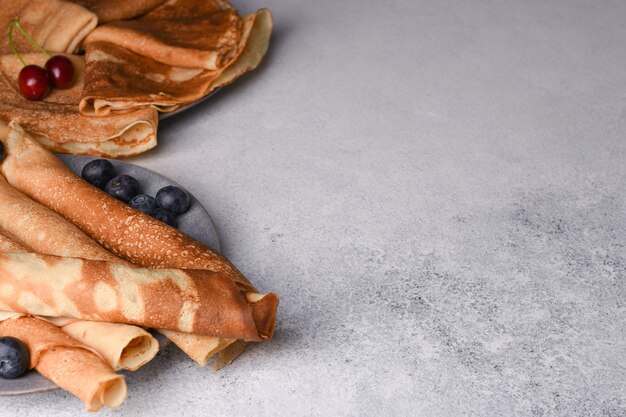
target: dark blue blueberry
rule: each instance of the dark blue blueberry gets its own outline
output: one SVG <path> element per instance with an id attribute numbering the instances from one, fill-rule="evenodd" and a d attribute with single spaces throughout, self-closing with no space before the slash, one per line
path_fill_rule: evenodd
<path id="1" fill-rule="evenodd" d="M 157 207 L 155 198 L 144 194 L 140 194 L 135 196 L 130 200 L 128 204 L 132 207 L 148 215 L 152 215 L 152 214 Z"/>
<path id="2" fill-rule="evenodd" d="M 165 209 L 158 207 L 157 207 L 152 214 L 153 217 L 173 227 L 177 227 L 177 220 L 175 215 L 169 211 Z"/>
<path id="3" fill-rule="evenodd" d="M 30 361 L 30 356 L 28 348 L 18 339 L 11 337 L 2 337 L 0 340 L 0 377 L 7 379 L 11 379 L 16 378 L 22 375 L 29 369 Z"/>
<path id="4" fill-rule="evenodd" d="M 158 206 L 167 210 L 175 214 L 181 214 L 187 211 L 190 205 L 190 197 L 181 189 L 174 186 L 166 186 L 159 190 L 156 195 L 156 202 Z"/>
<path id="5" fill-rule="evenodd" d="M 114 167 L 110 161 L 103 159 L 97 159 L 91 161 L 84 166 L 81 175 L 86 181 L 99 188 L 103 189 L 110 180 L 116 175 Z"/>
<path id="6" fill-rule="evenodd" d="M 1 141 L 0 143 L 0 163 L 5 157 L 5 150 L 4 145 Z"/>
<path id="7" fill-rule="evenodd" d="M 136 179 L 127 175 L 120 175 L 110 180 L 106 185 L 106 192 L 118 199 L 124 202 L 128 203 L 130 200 L 141 192 L 140 185 Z"/>

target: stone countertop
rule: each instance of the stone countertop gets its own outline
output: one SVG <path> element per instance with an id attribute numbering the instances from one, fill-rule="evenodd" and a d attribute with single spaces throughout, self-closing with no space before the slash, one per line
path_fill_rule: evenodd
<path id="1" fill-rule="evenodd" d="M 196 366 L 172 346 L 149 365 L 128 377 L 129 397 L 119 410 L 102 412 L 101 416 L 626 416 L 626 2 L 619 0 L 341 1 L 241 0 L 234 2 L 243 12 L 266 6 L 275 13 L 276 27 L 271 53 L 262 68 L 196 108 L 162 123 L 158 149 L 132 161 L 175 179 L 195 194 L 214 217 L 227 256 L 262 290 L 281 293 L 278 328 L 274 340 L 251 348 L 233 365 L 217 373 Z M 0 416 L 85 416 L 80 401 L 61 391 L 1 399 Z"/>

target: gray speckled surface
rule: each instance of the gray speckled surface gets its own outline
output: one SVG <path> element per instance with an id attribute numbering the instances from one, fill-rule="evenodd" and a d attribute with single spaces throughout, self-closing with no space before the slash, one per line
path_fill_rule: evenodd
<path id="1" fill-rule="evenodd" d="M 271 415 L 448 416 L 626 416 L 626 93 L 626 3 L 620 0 L 342 1 L 251 0 L 235 2 L 245 11 L 267 4 L 276 14 L 277 29 L 270 56 L 264 68 L 187 113 L 162 123 L 159 148 L 135 161 L 185 185 L 209 210 L 222 238 L 223 251 L 262 289 L 281 293 L 280 319 L 275 340 L 252 348 L 231 367 L 218 373 L 198 368 L 171 346 L 139 373 L 129 376 L 130 396 L 121 409 L 102 413 L 107 416 L 267 416 Z M 81 415 L 79 401 L 62 392 L 0 399 L 2 416 Z"/>

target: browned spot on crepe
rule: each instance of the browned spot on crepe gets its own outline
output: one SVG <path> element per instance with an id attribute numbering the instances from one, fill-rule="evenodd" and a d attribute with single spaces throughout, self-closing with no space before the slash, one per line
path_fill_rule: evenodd
<path id="1" fill-rule="evenodd" d="M 142 297 L 146 298 L 153 297 L 163 300 L 163 302 L 146 305 L 145 310 L 145 314 L 152 317 L 159 317 L 171 315 L 176 316 L 179 314 L 183 307 L 183 299 L 181 289 L 171 281 L 164 281 L 166 282 L 150 283 L 145 285 L 140 289 Z"/>
<path id="2" fill-rule="evenodd" d="M 259 335 L 256 331 L 252 314 L 247 313 L 250 311 L 248 305 L 243 297 L 237 297 L 241 295 L 237 287 L 228 284 L 229 279 L 222 274 L 205 271 L 191 270 L 187 272 L 193 278 L 196 283 L 202 283 L 203 285 L 196 285 L 199 298 L 211 297 L 211 295 L 216 293 L 220 294 L 227 299 L 236 299 L 237 303 L 226 303 L 220 302 L 219 314 L 211 314 L 209 310 L 200 308 L 196 310 L 194 323 L 198 323 L 211 322 L 216 329 L 229 324 L 235 324 L 237 331 L 247 335 L 249 329 L 255 327 L 255 333 L 254 337 L 258 339 Z M 196 328 L 194 326 L 194 333 L 199 333 Z M 240 337 L 241 339 L 254 340 L 244 337 Z M 248 337 L 253 336 L 250 333 Z M 204 281 L 208 279 L 208 283 Z"/>
<path id="3" fill-rule="evenodd" d="M 111 317 L 110 322 L 124 322 L 124 316 L 114 309 L 118 307 L 116 301 L 119 297 L 119 292 L 117 284 L 108 268 L 103 268 L 96 264 L 88 263 L 83 263 L 81 267 L 81 274 L 89 279 L 79 281 L 73 284 L 67 285 L 63 291 L 65 295 L 71 299 L 79 298 L 83 294 L 87 294 L 90 296 L 82 303 L 78 303 L 77 307 L 80 313 L 85 317 L 96 316 L 101 308 L 101 302 L 96 298 L 103 295 L 110 296 L 110 300 L 112 308 L 108 311 Z M 107 288 L 107 292 L 103 293 L 95 287 Z"/>

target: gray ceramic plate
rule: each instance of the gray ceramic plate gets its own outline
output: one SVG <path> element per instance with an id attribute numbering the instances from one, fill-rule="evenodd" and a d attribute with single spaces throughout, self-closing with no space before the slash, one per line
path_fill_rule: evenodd
<path id="1" fill-rule="evenodd" d="M 192 202 L 189 211 L 178 217 L 178 228 L 182 231 L 207 245 L 216 251 L 220 250 L 217 234 L 213 223 L 208 213 L 193 195 L 189 194 Z M 31 371 L 22 377 L 12 380 L 0 379 L 0 395 L 16 395 L 48 391 L 58 389 L 56 385 L 43 377 L 35 371 Z M 154 196 L 159 189 L 168 185 L 175 185 L 185 189 L 175 182 L 150 170 L 125 162 L 111 160 L 118 173 L 130 175 L 136 178 L 142 186 L 144 193 Z M 59 155 L 60 159 L 79 176 L 84 165 L 94 158 L 85 156 Z M 159 334 L 155 334 L 162 348 L 166 346 L 169 341 Z"/>

